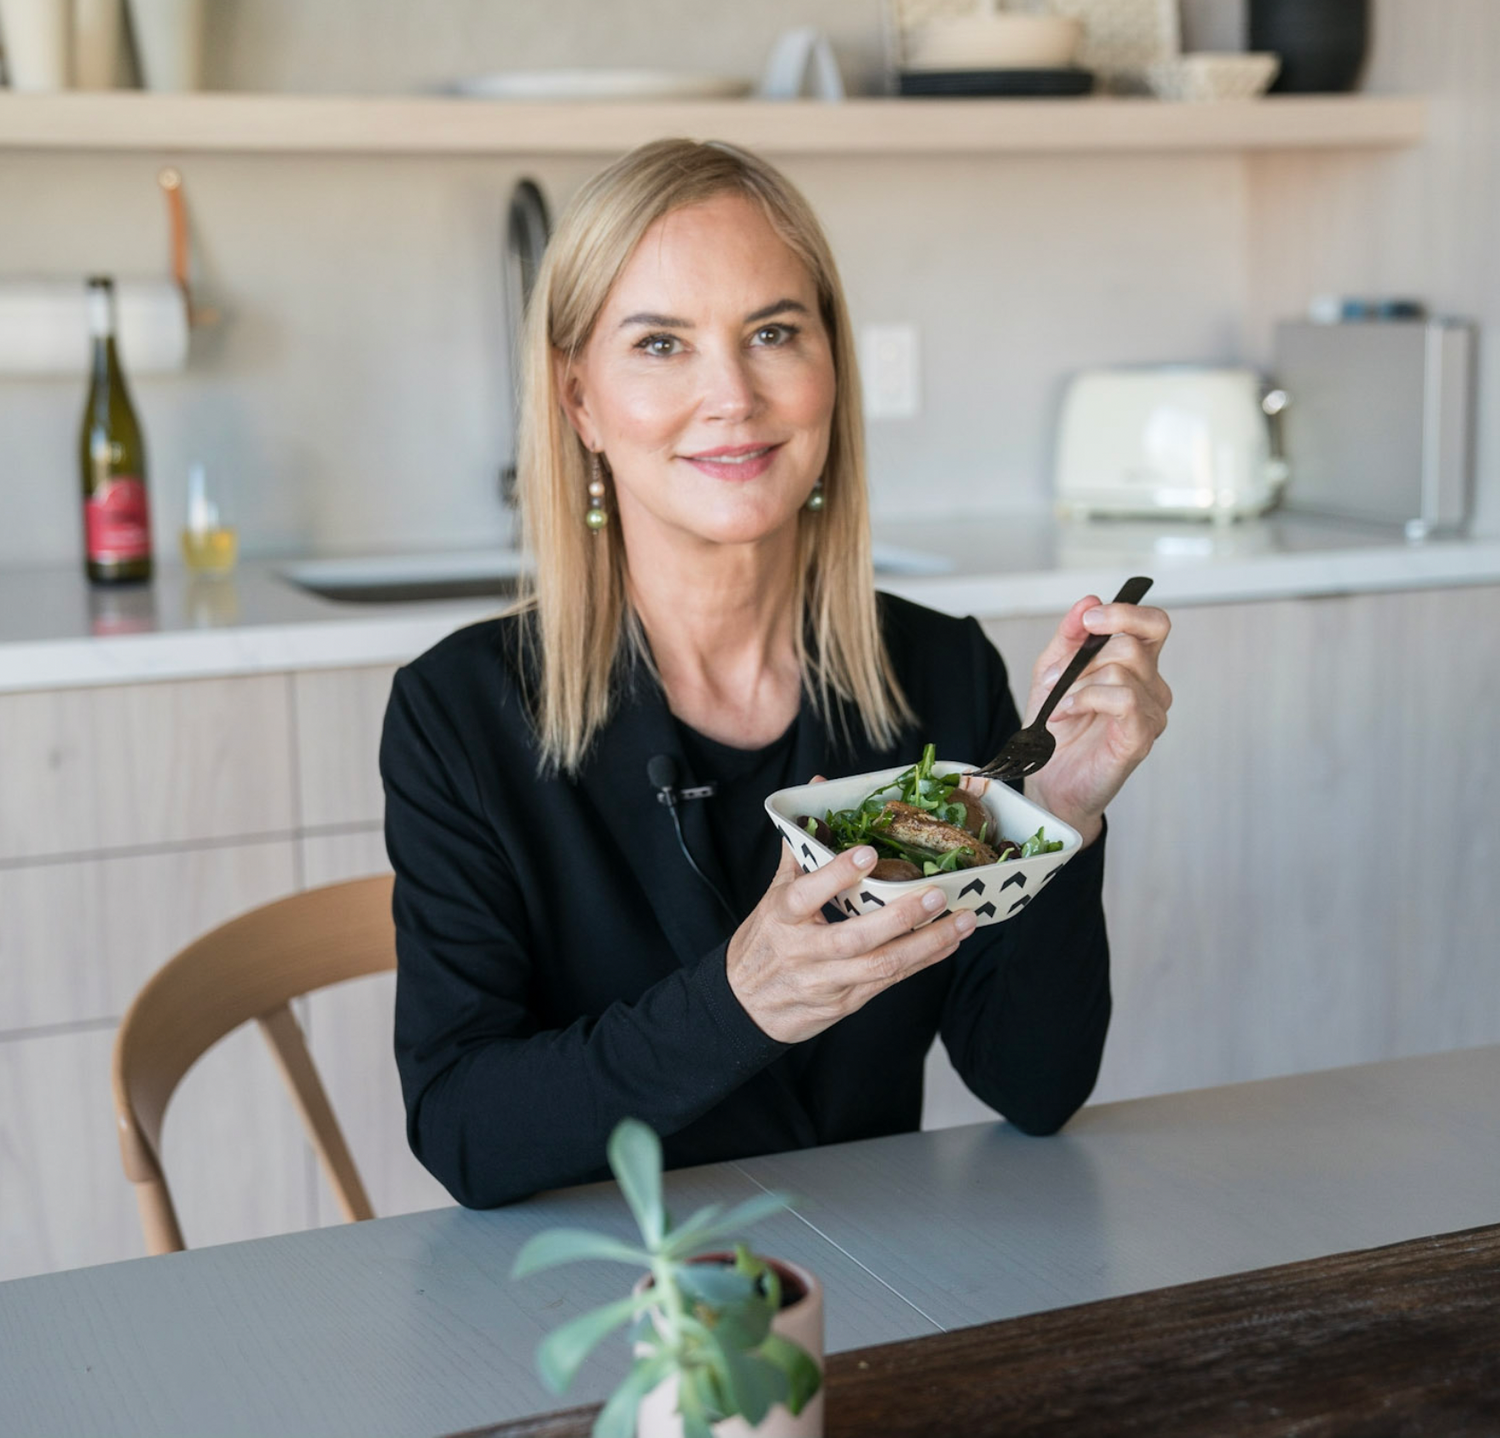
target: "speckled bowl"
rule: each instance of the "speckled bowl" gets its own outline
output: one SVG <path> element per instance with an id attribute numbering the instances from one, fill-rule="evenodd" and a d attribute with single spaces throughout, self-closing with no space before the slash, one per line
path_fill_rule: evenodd
<path id="1" fill-rule="evenodd" d="M 850 916 L 871 911 L 923 884 L 937 886 L 947 896 L 947 911 L 972 909 L 978 926 L 1002 922 L 1020 912 L 1081 848 L 1081 836 L 1075 829 L 1004 784 L 969 776 L 961 786 L 980 800 L 996 822 L 1000 835 L 1021 843 L 1041 826 L 1049 840 L 1062 839 L 1064 848 L 1047 854 L 943 873 L 920 881 L 885 881 L 869 879 L 840 893 L 834 901 Z M 800 814 L 822 818 L 827 811 L 856 807 L 868 794 L 899 776 L 910 766 L 899 767 L 780 790 L 766 798 L 765 808 L 806 872 L 823 866 L 835 857 L 834 852 L 796 824 Z M 973 770 L 972 763 L 940 761 L 933 766 L 936 775 Z"/>

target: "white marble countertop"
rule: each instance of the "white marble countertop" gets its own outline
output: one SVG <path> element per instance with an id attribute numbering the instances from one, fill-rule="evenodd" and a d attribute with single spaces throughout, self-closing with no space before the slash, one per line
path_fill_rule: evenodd
<path id="1" fill-rule="evenodd" d="M 1098 521 L 1062 524 L 1039 516 L 989 515 L 876 526 L 881 544 L 928 557 L 927 573 L 880 572 L 880 587 L 940 610 L 989 618 L 1059 613 L 1084 593 L 1110 594 L 1133 572 L 1154 575 L 1153 601 L 1169 606 L 1500 582 L 1500 537 L 1480 537 L 1407 543 L 1398 530 L 1277 514 L 1225 527 L 1187 521 Z M 250 560 L 226 580 L 202 580 L 165 564 L 149 588 L 90 589 L 75 566 L 0 568 L 0 692 L 407 661 L 453 630 L 496 612 L 493 598 L 372 604 L 333 601 L 302 591 L 280 576 L 292 561 Z"/>

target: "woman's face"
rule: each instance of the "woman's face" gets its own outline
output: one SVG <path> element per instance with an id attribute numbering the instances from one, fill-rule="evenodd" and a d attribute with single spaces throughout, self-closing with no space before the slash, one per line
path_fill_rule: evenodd
<path id="1" fill-rule="evenodd" d="M 725 544 L 752 543 L 785 530 L 809 497 L 827 454 L 836 389 L 831 349 L 810 272 L 773 230 L 758 206 L 740 195 L 727 194 L 665 215 L 647 231 L 613 287 L 586 347 L 561 377 L 565 408 L 586 446 L 605 455 L 613 475 L 614 500 L 626 535 Z"/>

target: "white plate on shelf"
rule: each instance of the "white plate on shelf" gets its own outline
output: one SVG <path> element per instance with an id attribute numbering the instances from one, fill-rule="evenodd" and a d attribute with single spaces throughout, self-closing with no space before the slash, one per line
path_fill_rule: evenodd
<path id="1" fill-rule="evenodd" d="M 457 80 L 442 87 L 446 93 L 481 99 L 548 101 L 587 101 L 677 99 L 720 99 L 744 97 L 750 93 L 753 82 L 748 78 L 706 73 L 637 69 L 579 69 L 498 72 Z"/>

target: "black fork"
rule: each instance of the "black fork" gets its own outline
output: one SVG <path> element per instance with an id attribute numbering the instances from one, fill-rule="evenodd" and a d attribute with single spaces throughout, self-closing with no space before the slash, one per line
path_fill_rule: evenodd
<path id="1" fill-rule="evenodd" d="M 1035 719 L 1012 736 L 998 755 L 974 773 L 1004 782 L 1025 777 L 1037 771 L 1049 761 L 1055 751 L 1056 741 L 1046 725 L 1058 703 L 1111 636 L 1104 634 L 1091 634 L 1083 643 L 1048 695 Z M 1150 577 L 1136 576 L 1126 582 L 1114 598 L 1113 603 L 1138 604 L 1154 583 Z"/>

